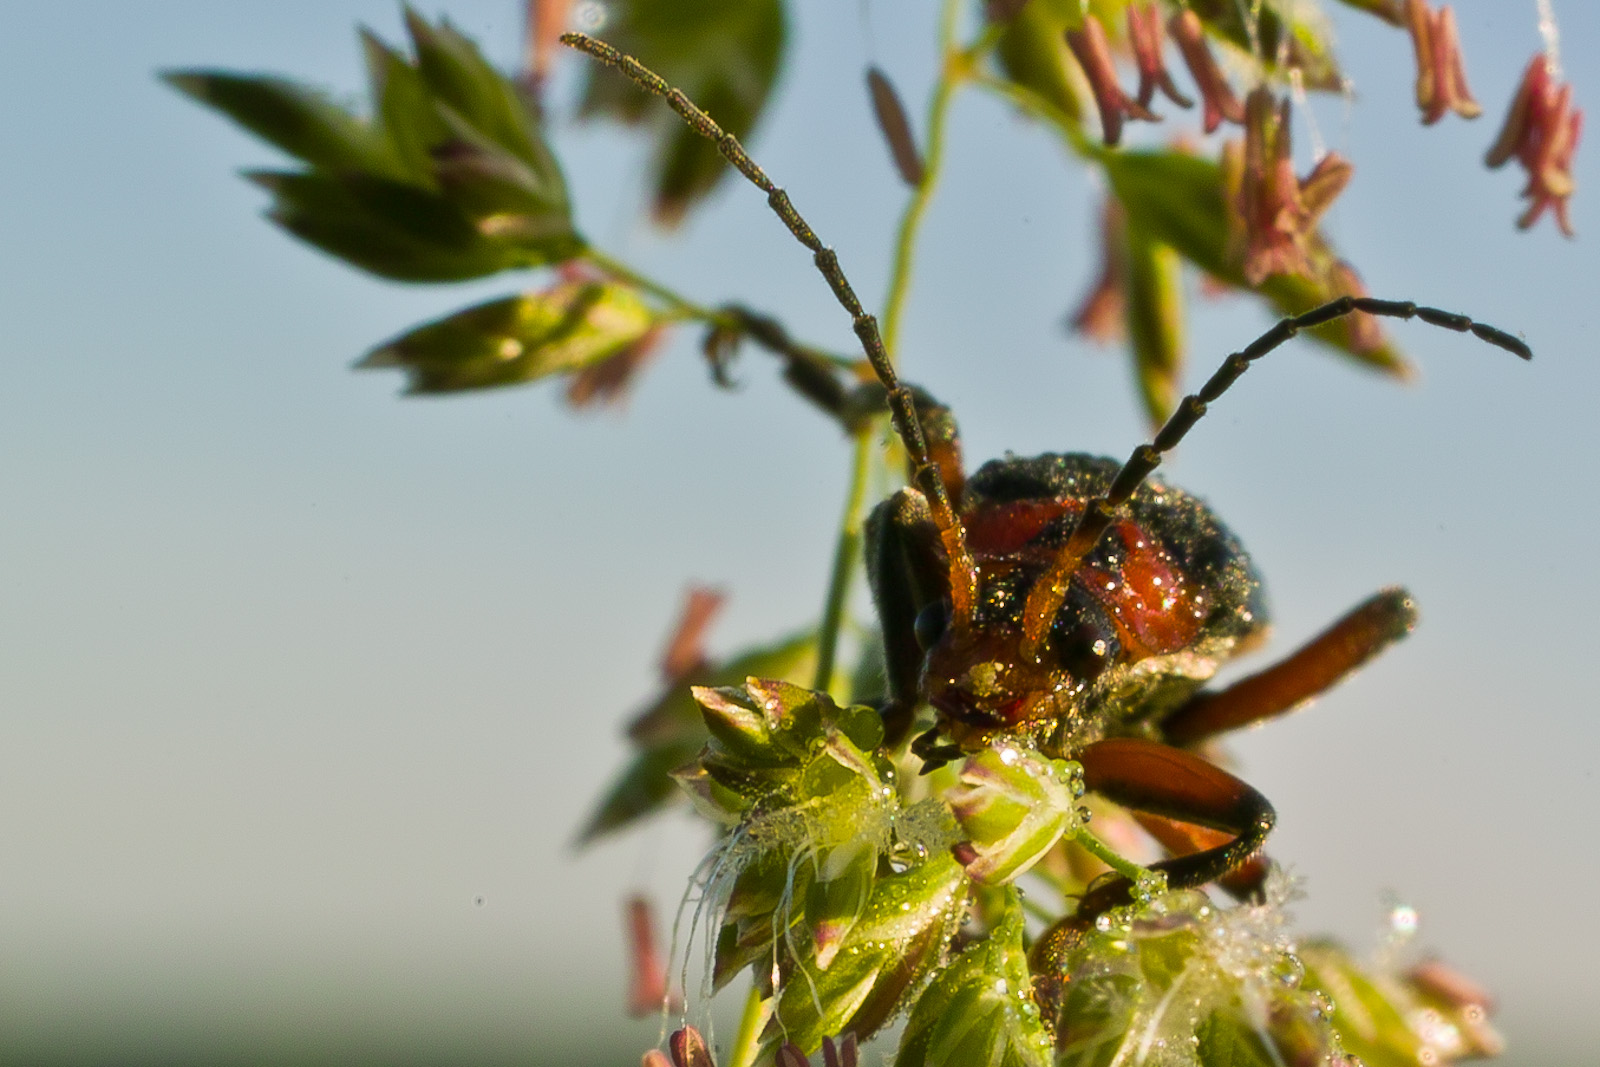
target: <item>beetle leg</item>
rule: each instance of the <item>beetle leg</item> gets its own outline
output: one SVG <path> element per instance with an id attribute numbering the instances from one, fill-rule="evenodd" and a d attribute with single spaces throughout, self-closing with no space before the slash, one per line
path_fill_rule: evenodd
<path id="1" fill-rule="evenodd" d="M 1147 813 L 1135 812 L 1133 817 L 1170 855 L 1183 855 L 1225 845 L 1231 838 L 1231 834 Z M 1242 864 L 1216 879 L 1218 885 L 1236 899 L 1243 901 L 1257 898 L 1271 865 L 1264 853 L 1257 853 Z"/>
<path id="2" fill-rule="evenodd" d="M 1335 685 L 1396 641 L 1407 635 L 1416 623 L 1416 606 L 1404 589 L 1390 588 L 1373 595 L 1282 661 L 1218 691 L 1202 691 L 1174 710 L 1161 724 L 1162 737 L 1171 744 L 1187 747 L 1226 731 L 1272 718 L 1297 708 Z"/>
<path id="3" fill-rule="evenodd" d="M 1276 814 L 1267 799 L 1245 782 L 1186 751 L 1145 739 L 1113 738 L 1090 744 L 1076 756 L 1083 768 L 1085 788 L 1130 809 L 1222 833 L 1222 837 L 1196 840 L 1208 847 L 1156 863 L 1151 868 L 1165 872 L 1170 889 L 1192 888 L 1221 878 L 1248 862 L 1257 853 L 1276 822 Z M 1131 900 L 1131 884 L 1120 876 L 1092 888 L 1081 900 L 1077 915 L 1090 918 Z"/>
<path id="4" fill-rule="evenodd" d="M 927 604 L 939 602 L 946 594 L 941 587 L 945 566 L 939 551 L 939 533 L 926 498 L 917 489 L 906 487 L 878 506 L 868 518 L 864 528 L 867 550 L 866 567 L 882 631 L 888 694 L 881 711 L 885 726 L 885 743 L 892 747 L 902 742 L 910 729 L 920 697 L 920 678 L 924 655 L 915 633 L 917 615 Z"/>
<path id="5" fill-rule="evenodd" d="M 1133 810 L 1135 816 L 1175 857 L 1152 866 L 1166 873 L 1170 888 L 1190 888 L 1215 880 L 1240 900 L 1256 896 L 1269 866 L 1258 850 L 1276 819 L 1270 804 L 1254 788 L 1188 752 L 1140 739 L 1111 739 L 1092 744 L 1079 753 L 1086 787 Z M 1031 947 L 1028 958 L 1034 1000 L 1061 1049 L 1071 1041 L 1062 1016 L 1067 994 L 1069 960 L 1102 912 L 1131 902 L 1131 884 L 1123 877 L 1100 880 L 1082 899 L 1076 911 L 1047 927 Z"/>

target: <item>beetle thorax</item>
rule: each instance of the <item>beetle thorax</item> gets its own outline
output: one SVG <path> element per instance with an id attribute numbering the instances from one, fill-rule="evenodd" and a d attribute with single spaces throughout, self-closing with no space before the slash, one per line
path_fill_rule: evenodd
<path id="1" fill-rule="evenodd" d="M 982 746 L 999 733 L 1055 740 L 1051 747 L 1071 750 L 1113 733 L 1125 732 L 1149 707 L 1144 693 L 1159 688 L 1168 675 L 1190 680 L 1210 675 L 1216 664 L 1203 638 L 1211 607 L 1210 592 L 1184 574 L 1161 541 L 1131 519 L 1117 522 L 1074 575 L 1038 656 L 1026 654 L 1023 624 L 1028 594 L 1048 566 L 1060 527 L 1067 528 L 1080 502 L 1034 500 L 987 509 L 991 529 L 1000 510 L 1000 524 L 1011 531 L 1040 523 L 1024 543 L 999 546 L 993 536 L 974 539 L 987 550 L 978 556 L 978 605 L 969 628 L 951 627 L 926 654 L 922 686 L 952 740 L 964 747 Z"/>

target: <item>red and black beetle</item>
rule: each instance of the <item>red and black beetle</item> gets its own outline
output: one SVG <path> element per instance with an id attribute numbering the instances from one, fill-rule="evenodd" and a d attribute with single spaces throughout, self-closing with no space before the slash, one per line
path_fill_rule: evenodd
<path id="1" fill-rule="evenodd" d="M 1198 392 L 1184 398 L 1158 434 L 1122 463 L 1077 454 L 995 460 L 966 480 L 953 421 L 945 408 L 899 381 L 878 329 L 827 247 L 739 143 L 685 96 L 632 58 L 581 34 L 566 34 L 562 40 L 615 67 L 669 105 L 768 197 L 769 206 L 804 246 L 847 313 L 886 398 L 895 431 L 906 446 L 911 484 L 877 507 L 868 525 L 868 569 L 882 626 L 889 686 L 883 709 L 888 744 L 904 742 L 920 705 L 932 705 L 935 725 L 911 744 L 930 766 L 1011 736 L 1082 764 L 1086 788 L 1130 808 L 1174 856 L 1155 865 L 1174 889 L 1218 881 L 1240 895 L 1255 890 L 1266 868 L 1253 860 L 1274 823 L 1273 809 L 1260 792 L 1193 752 L 1194 746 L 1221 732 L 1282 713 L 1329 687 L 1408 630 L 1415 612 L 1403 590 L 1380 591 L 1277 665 L 1218 691 L 1202 688 L 1218 666 L 1265 632 L 1259 581 L 1242 548 L 1202 502 L 1148 478 L 1208 409 L 1253 363 L 1301 332 L 1354 313 L 1410 319 L 1473 335 L 1527 360 L 1532 352 L 1524 341 L 1465 316 L 1405 302 L 1346 296 L 1284 320 L 1225 361 Z M 1054 941 L 1129 896 L 1131 885 L 1121 877 L 1094 885 L 1073 918 L 1048 930 L 1034 949 L 1048 954 Z M 832 410 L 846 403 L 842 385 L 790 365 L 800 391 Z"/>
<path id="2" fill-rule="evenodd" d="M 965 479 L 953 422 L 943 408 L 903 385 L 867 341 L 910 458 L 913 484 L 878 506 L 868 524 L 868 569 L 883 630 L 889 688 L 884 714 L 890 740 L 904 738 L 920 705 L 934 708 L 935 724 L 911 746 L 932 766 L 1009 737 L 1082 764 L 1086 788 L 1131 809 L 1174 856 L 1155 865 L 1176 889 L 1218 880 L 1240 896 L 1256 890 L 1267 866 L 1253 860 L 1275 822 L 1272 806 L 1258 791 L 1195 753 L 1195 746 L 1225 731 L 1286 712 L 1328 688 L 1411 629 L 1415 607 L 1402 589 L 1380 591 L 1280 663 L 1220 690 L 1202 688 L 1219 666 L 1265 636 L 1267 621 L 1260 579 L 1239 542 L 1201 500 L 1149 477 L 1207 409 L 1253 362 L 1305 329 L 1357 311 L 1423 321 L 1476 335 L 1527 359 L 1532 353 L 1519 339 L 1459 315 L 1406 303 L 1347 297 L 1285 320 L 1226 361 L 1199 392 L 1185 398 L 1151 443 L 1137 448 L 1125 463 L 1078 454 L 997 459 Z M 1079 906 L 1080 920 L 1126 900 L 1131 886 L 1120 878 L 1097 885 Z"/>

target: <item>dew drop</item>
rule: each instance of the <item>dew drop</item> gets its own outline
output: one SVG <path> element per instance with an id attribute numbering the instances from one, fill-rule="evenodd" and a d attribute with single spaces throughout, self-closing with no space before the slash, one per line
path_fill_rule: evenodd
<path id="1" fill-rule="evenodd" d="M 1272 967 L 1272 975 L 1285 989 L 1293 989 L 1298 988 L 1304 977 L 1304 965 L 1294 953 L 1283 953 Z"/>
<path id="2" fill-rule="evenodd" d="M 577 5 L 574 11 L 572 22 L 582 32 L 594 34 L 603 29 L 610 15 L 605 4 L 594 0 L 586 0 Z"/>

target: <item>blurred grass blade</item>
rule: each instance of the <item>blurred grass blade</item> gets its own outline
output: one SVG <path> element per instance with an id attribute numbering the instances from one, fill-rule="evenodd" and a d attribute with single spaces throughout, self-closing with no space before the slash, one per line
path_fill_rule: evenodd
<path id="1" fill-rule="evenodd" d="M 282 78 L 203 70 L 179 70 L 162 73 L 163 80 L 186 95 L 225 114 L 246 129 L 303 162 L 322 167 L 385 173 L 395 169 L 382 137 L 369 123 L 345 111 L 317 91 Z"/>

